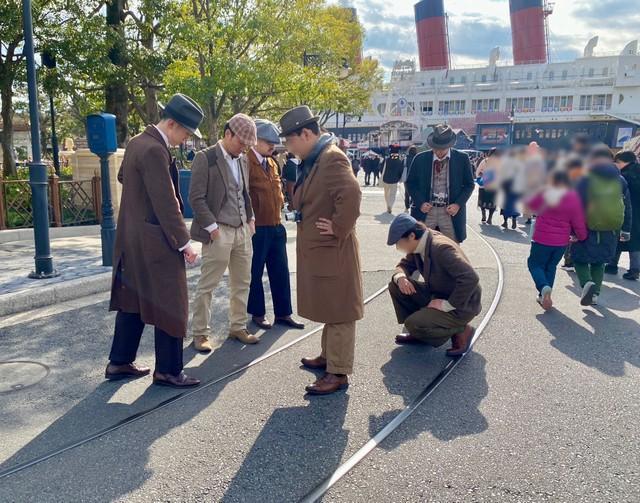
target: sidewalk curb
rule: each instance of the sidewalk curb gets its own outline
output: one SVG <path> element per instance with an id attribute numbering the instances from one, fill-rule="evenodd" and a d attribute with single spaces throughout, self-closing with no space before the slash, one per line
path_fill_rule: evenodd
<path id="1" fill-rule="evenodd" d="M 100 236 L 100 225 L 91 225 L 89 226 L 50 227 L 49 230 L 50 239 L 91 236 Z M 34 237 L 34 232 L 33 228 L 24 228 L 22 229 L 12 229 L 0 231 L 0 244 L 17 241 L 33 241 Z"/>
<path id="2" fill-rule="evenodd" d="M 112 273 L 107 272 L 83 278 L 66 281 L 56 284 L 45 286 L 41 288 L 0 296 L 0 317 L 72 300 L 98 293 L 104 292 L 110 290 Z"/>

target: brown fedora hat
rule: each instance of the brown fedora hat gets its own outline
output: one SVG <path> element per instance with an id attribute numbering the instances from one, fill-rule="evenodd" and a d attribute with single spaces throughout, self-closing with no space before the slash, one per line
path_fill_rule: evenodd
<path id="1" fill-rule="evenodd" d="M 446 124 L 439 124 L 434 127 L 433 132 L 427 137 L 427 144 L 433 149 L 444 149 L 452 147 L 457 142 L 457 136 L 450 126 Z"/>
<path id="2" fill-rule="evenodd" d="M 279 120 L 281 131 L 280 136 L 284 137 L 305 126 L 314 123 L 318 123 L 320 117 L 312 115 L 313 114 L 308 106 L 300 106 L 287 111 Z"/>

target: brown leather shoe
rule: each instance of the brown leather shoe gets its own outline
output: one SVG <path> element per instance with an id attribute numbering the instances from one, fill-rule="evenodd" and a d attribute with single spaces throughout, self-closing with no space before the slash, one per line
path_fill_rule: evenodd
<path id="1" fill-rule="evenodd" d="M 452 346 L 448 351 L 447 349 L 446 355 L 450 357 L 456 357 L 464 355 L 468 351 L 470 347 L 471 342 L 475 333 L 475 328 L 470 325 L 467 325 L 462 333 L 457 334 L 452 337 Z"/>
<path id="2" fill-rule="evenodd" d="M 208 337 L 204 336 L 199 336 L 197 335 L 193 337 L 193 346 L 196 351 L 207 353 L 211 352 L 213 349 Z"/>
<path id="3" fill-rule="evenodd" d="M 329 373 L 325 373 L 325 375 L 314 383 L 305 388 L 308 393 L 314 395 L 325 395 L 333 393 L 339 390 L 347 389 L 349 385 L 348 378 L 346 375 L 338 375 Z"/>
<path id="4" fill-rule="evenodd" d="M 251 334 L 245 329 L 234 332 L 230 332 L 229 337 L 237 340 L 245 344 L 255 344 L 259 342 L 259 338 Z"/>
<path id="5" fill-rule="evenodd" d="M 169 374 L 162 374 L 156 371 L 153 376 L 153 383 L 159 385 L 177 388 L 181 388 L 198 386 L 202 382 L 198 379 L 189 376 L 182 371 L 176 376 Z"/>
<path id="6" fill-rule="evenodd" d="M 301 362 L 303 366 L 309 369 L 316 370 L 325 370 L 327 365 L 327 359 L 321 356 L 314 358 L 301 358 Z"/>
<path id="7" fill-rule="evenodd" d="M 305 328 L 305 324 L 295 321 L 290 315 L 289 317 L 277 318 L 275 320 L 275 324 L 286 326 L 290 328 L 296 329 L 300 330 Z"/>
<path id="8" fill-rule="evenodd" d="M 105 370 L 105 378 L 108 380 L 118 380 L 130 378 L 138 378 L 146 376 L 150 373 L 150 368 L 137 366 L 135 363 L 131 363 L 122 365 L 116 365 L 109 363 Z"/>
<path id="9" fill-rule="evenodd" d="M 396 344 L 402 345 L 413 344 L 420 344 L 424 342 L 421 340 L 407 333 L 401 333 L 403 334 L 398 334 L 395 339 Z"/>
<path id="10" fill-rule="evenodd" d="M 269 330 L 273 328 L 273 325 L 264 317 L 261 318 L 257 317 L 252 317 L 252 320 L 255 325 L 264 330 Z"/>

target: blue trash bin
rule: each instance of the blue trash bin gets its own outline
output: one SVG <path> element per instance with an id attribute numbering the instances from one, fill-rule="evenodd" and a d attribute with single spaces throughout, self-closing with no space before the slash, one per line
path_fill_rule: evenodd
<path id="1" fill-rule="evenodd" d="M 193 211 L 190 205 L 189 200 L 189 193 L 191 178 L 191 174 L 192 174 L 190 170 L 183 169 L 179 171 L 179 180 L 180 190 L 184 205 L 184 218 L 193 218 Z"/>

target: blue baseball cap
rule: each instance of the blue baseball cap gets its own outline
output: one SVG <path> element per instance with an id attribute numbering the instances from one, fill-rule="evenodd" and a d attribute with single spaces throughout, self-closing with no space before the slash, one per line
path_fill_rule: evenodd
<path id="1" fill-rule="evenodd" d="M 406 233 L 415 229 L 418 220 L 407 214 L 403 213 L 396 217 L 390 225 L 387 244 L 390 246 L 395 245 L 402 237 Z"/>

